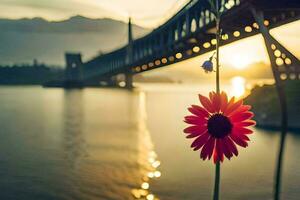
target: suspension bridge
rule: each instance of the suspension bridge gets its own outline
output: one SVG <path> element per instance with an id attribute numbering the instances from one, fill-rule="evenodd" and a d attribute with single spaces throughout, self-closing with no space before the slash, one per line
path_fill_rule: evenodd
<path id="1" fill-rule="evenodd" d="M 83 63 L 80 54 L 65 53 L 66 63 L 65 75 L 58 80 L 52 81 L 45 84 L 45 86 L 72 87 L 102 86 L 111 87 L 122 87 L 128 89 L 133 89 L 132 83 L 134 75 L 159 68 L 198 56 L 205 53 L 215 50 L 216 41 L 215 34 L 215 21 L 210 4 L 207 0 L 191 0 L 170 19 L 147 35 L 141 38 L 134 40 L 132 36 L 131 21 L 129 19 L 128 28 L 128 44 L 125 46 L 109 53 L 98 56 Z M 220 26 L 222 30 L 220 45 L 225 45 L 247 37 L 259 34 L 263 36 L 273 72 L 276 81 L 283 81 L 291 79 L 300 79 L 300 61 L 287 49 L 282 45 L 270 34 L 269 30 L 271 29 L 300 19 L 300 0 L 219 0 L 220 9 L 223 14 Z"/>

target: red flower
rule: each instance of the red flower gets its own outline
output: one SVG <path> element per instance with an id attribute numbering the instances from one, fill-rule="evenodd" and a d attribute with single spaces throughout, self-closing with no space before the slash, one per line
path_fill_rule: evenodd
<path id="1" fill-rule="evenodd" d="M 229 160 L 233 155 L 237 156 L 238 152 L 236 144 L 242 147 L 247 147 L 249 139 L 247 135 L 252 133 L 253 131 L 247 128 L 248 127 L 257 124 L 251 118 L 255 115 L 250 111 L 251 106 L 247 105 L 243 105 L 243 100 L 235 101 L 234 96 L 228 101 L 225 91 L 220 94 L 210 91 L 209 98 L 199 95 L 200 101 L 203 107 L 197 105 L 193 105 L 187 109 L 194 115 L 185 117 L 185 122 L 192 125 L 183 130 L 187 134 L 187 138 L 195 138 L 191 146 L 195 151 L 201 149 L 200 157 L 204 160 L 208 158 L 210 160 L 213 154 L 214 162 L 225 160 L 224 159 L 224 154 Z"/>

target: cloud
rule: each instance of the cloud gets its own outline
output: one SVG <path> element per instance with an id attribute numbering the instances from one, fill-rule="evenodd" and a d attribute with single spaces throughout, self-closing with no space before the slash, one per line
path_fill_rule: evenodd
<path id="1" fill-rule="evenodd" d="M 0 7 L 0 17 L 14 18 L 31 17 L 43 17 L 49 20 L 56 20 L 69 17 L 72 15 L 83 15 L 88 17 L 99 18 L 106 17 L 126 21 L 130 15 L 133 19 L 134 23 L 144 26 L 151 27 L 156 27 L 161 24 L 173 15 L 179 9 L 189 1 L 187 0 L 163 0 L 165 1 L 157 0 L 148 1 L 134 0 L 81 0 L 28 0 L 1 0 Z"/>
<path id="2" fill-rule="evenodd" d="M 156 27 L 160 25 L 175 14 L 178 10 L 184 6 L 189 0 L 163 0 L 165 1 L 157 0 L 146 1 L 136 0 L 125 0 L 127 1 L 121 0 L 87 0 L 87 2 L 93 2 L 100 5 L 108 10 L 114 11 L 120 15 L 125 17 L 130 15 L 136 23 L 145 26 L 152 27 Z"/>
<path id="3" fill-rule="evenodd" d="M 55 20 L 64 19 L 74 15 L 84 15 L 88 17 L 99 17 L 99 18 L 113 15 L 113 12 L 105 9 L 100 6 L 96 6 L 88 4 L 83 1 L 80 2 L 75 0 L 53 0 L 49 1 L 43 0 L 35 1 L 37 0 L 2 0 L 0 7 L 0 16 L 4 18 L 11 18 L 34 17 L 41 17 L 45 18 L 49 20 Z"/>
<path id="4" fill-rule="evenodd" d="M 42 0 L 37 1 L 29 0 L 2 0 L 1 5 L 11 6 L 20 7 L 26 7 L 40 9 L 50 9 L 59 10 L 64 9 L 62 10 L 68 9 L 68 6 L 67 6 L 70 0 L 61 0 L 63 1 L 55 0 L 48 1 Z"/>

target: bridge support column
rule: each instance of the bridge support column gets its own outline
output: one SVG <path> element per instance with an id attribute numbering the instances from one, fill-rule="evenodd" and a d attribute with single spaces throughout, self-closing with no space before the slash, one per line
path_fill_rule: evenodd
<path id="1" fill-rule="evenodd" d="M 126 86 L 125 84 L 126 89 L 131 90 L 133 89 L 133 83 L 132 85 L 133 81 L 133 77 L 131 73 L 127 73 L 126 75 L 125 73 L 125 80 Z"/>
<path id="2" fill-rule="evenodd" d="M 279 152 L 277 163 L 277 167 L 275 175 L 274 192 L 274 200 L 280 200 L 281 178 L 282 164 L 284 149 L 285 140 L 288 126 L 288 116 L 286 96 L 285 89 L 285 85 L 284 81 L 288 79 L 292 80 L 295 79 L 300 79 L 300 61 L 271 35 L 268 28 L 264 24 L 264 16 L 262 11 L 257 11 L 254 7 L 250 8 L 255 20 L 264 39 L 267 50 L 268 53 L 275 82 L 282 114 L 281 119 L 281 136 Z"/>
<path id="3" fill-rule="evenodd" d="M 285 80 L 289 80 L 300 79 L 300 63 L 299 59 L 290 52 L 282 45 L 270 34 L 269 30 L 264 24 L 264 17 L 263 12 L 255 10 L 254 8 L 250 8 L 256 21 L 259 26 L 259 29 L 264 39 L 267 50 L 271 64 L 272 69 L 275 80 L 279 84 L 280 84 Z"/>
<path id="4" fill-rule="evenodd" d="M 81 54 L 76 54 L 66 53 L 65 55 L 66 63 L 65 76 L 64 87 L 81 87 L 83 86 L 82 75 L 82 63 Z"/>
<path id="5" fill-rule="evenodd" d="M 133 38 L 132 31 L 131 18 L 129 18 L 128 29 L 128 39 L 127 56 L 127 63 L 130 64 L 134 61 L 133 50 Z M 130 90 L 133 89 L 133 83 L 132 85 L 133 80 L 131 70 L 131 68 L 127 70 L 125 74 L 125 88 Z"/>

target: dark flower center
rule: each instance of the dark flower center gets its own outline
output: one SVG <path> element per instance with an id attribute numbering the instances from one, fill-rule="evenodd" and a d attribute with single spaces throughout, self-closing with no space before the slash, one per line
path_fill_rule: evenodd
<path id="1" fill-rule="evenodd" d="M 223 138 L 228 135 L 229 135 L 232 129 L 232 125 L 229 119 L 225 116 L 221 114 L 215 114 L 209 118 L 208 123 L 207 125 L 209 134 L 216 138 Z"/>

